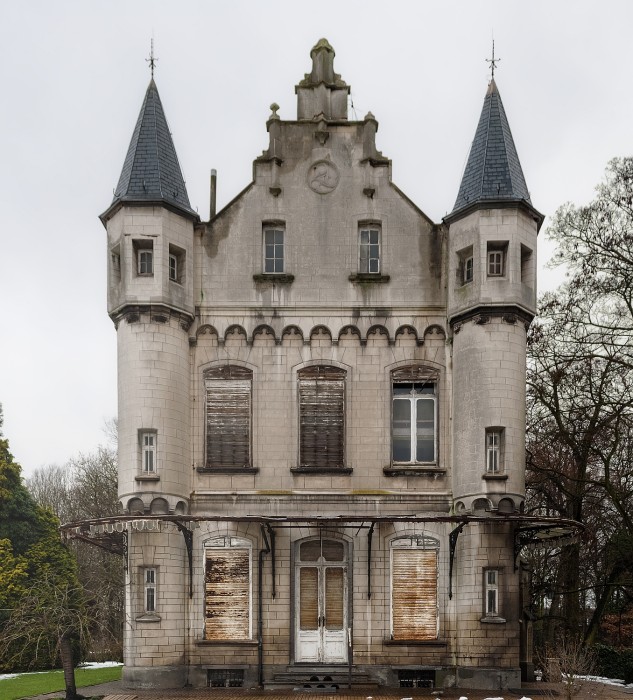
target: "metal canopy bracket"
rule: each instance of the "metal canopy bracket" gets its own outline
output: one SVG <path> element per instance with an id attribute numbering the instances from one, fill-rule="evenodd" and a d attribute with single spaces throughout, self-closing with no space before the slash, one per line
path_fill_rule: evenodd
<path id="1" fill-rule="evenodd" d="M 452 599 L 452 583 L 453 567 L 456 547 L 458 538 L 468 521 L 463 521 L 455 528 L 450 532 L 449 537 L 449 589 L 448 591 L 449 599 Z"/>

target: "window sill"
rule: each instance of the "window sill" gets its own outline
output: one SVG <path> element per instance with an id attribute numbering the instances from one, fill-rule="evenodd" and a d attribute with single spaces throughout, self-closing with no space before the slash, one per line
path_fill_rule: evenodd
<path id="1" fill-rule="evenodd" d="M 440 646 L 444 647 L 448 646 L 448 641 L 440 639 L 424 640 L 400 640 L 386 639 L 382 641 L 384 646 Z"/>
<path id="2" fill-rule="evenodd" d="M 486 473 L 482 475 L 482 479 L 489 481 L 503 481 L 508 479 L 508 474 L 492 474 Z"/>
<path id="3" fill-rule="evenodd" d="M 159 482 L 160 480 L 160 476 L 155 474 L 150 475 L 150 474 L 145 475 L 145 474 L 141 475 L 137 475 L 135 478 L 135 481 L 140 482 Z"/>
<path id="4" fill-rule="evenodd" d="M 387 477 L 408 476 L 431 476 L 435 478 L 440 477 L 444 477 L 446 474 L 446 469 L 439 468 L 433 465 L 424 466 L 422 465 L 413 465 L 409 466 L 405 465 L 391 465 L 383 468 L 383 472 Z"/>
<path id="5" fill-rule="evenodd" d="M 212 474 L 235 475 L 251 475 L 259 473 L 259 468 L 253 467 L 213 466 L 207 466 L 205 467 L 196 467 L 196 471 L 200 474 Z"/>
<path id="6" fill-rule="evenodd" d="M 317 475 L 321 475 L 325 474 L 332 475 L 348 475 L 353 472 L 353 468 L 339 467 L 318 467 L 300 466 L 298 467 L 291 467 L 290 472 L 294 474 Z"/>
<path id="7" fill-rule="evenodd" d="M 257 646 L 258 644 L 257 640 L 233 640 L 229 639 L 225 640 L 218 640 L 196 639 L 194 643 L 198 646 Z"/>
<path id="8" fill-rule="evenodd" d="M 157 614 L 147 613 L 136 617 L 135 620 L 136 622 L 153 623 L 157 623 L 161 621 L 161 616 Z"/>
<path id="9" fill-rule="evenodd" d="M 386 283 L 390 281 L 390 275 L 385 275 L 381 273 L 354 273 L 349 275 L 349 281 L 354 282 L 365 282 Z"/>
<path id="10" fill-rule="evenodd" d="M 495 616 L 492 616 L 488 617 L 484 617 L 480 619 L 481 624 L 482 623 L 489 624 L 504 624 L 506 623 L 506 619 L 501 617 Z"/>
<path id="11" fill-rule="evenodd" d="M 294 275 L 290 274 L 282 273 L 264 273 L 252 275 L 255 282 L 276 282 L 282 284 L 291 284 L 294 280 Z"/>

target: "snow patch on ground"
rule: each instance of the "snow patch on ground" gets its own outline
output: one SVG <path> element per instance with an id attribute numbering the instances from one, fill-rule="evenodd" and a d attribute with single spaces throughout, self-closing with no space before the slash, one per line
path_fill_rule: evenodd
<path id="1" fill-rule="evenodd" d="M 120 662 L 109 661 L 107 662 L 88 662 L 80 664 L 77 668 L 86 669 L 91 669 L 113 667 L 118 667 L 124 665 Z M 15 678 L 19 676 L 30 675 L 34 675 L 51 672 L 49 671 L 42 671 L 38 672 L 16 673 L 0 674 L 0 681 Z M 60 669 L 51 669 L 55 671 Z"/>

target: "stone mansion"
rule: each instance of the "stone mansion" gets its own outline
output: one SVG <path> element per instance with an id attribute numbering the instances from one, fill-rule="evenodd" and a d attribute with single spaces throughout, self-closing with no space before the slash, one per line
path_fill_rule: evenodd
<path id="1" fill-rule="evenodd" d="M 535 313 L 537 232 L 544 218 L 532 204 L 497 85 L 489 83 L 453 212 L 435 224 L 391 180 L 391 161 L 376 148 L 377 121 L 371 112 L 358 122 L 348 119 L 349 86 L 334 70 L 334 48 L 323 38 L 311 49 L 311 70 L 296 84 L 297 119 L 282 120 L 275 104 L 266 124 L 269 144 L 254 161 L 252 182 L 216 213 L 213 176 L 211 218 L 204 222 L 192 208 L 154 78 L 147 89 L 111 205 L 100 217 L 107 231 L 108 307 L 118 338 L 119 476 L 120 517 L 91 525 L 91 534 L 118 537 L 126 565 L 125 681 L 130 687 L 231 686 L 333 688 L 345 685 L 515 687 L 532 673 L 529 602 L 520 549 L 542 524 L 524 514 L 526 331 Z"/>

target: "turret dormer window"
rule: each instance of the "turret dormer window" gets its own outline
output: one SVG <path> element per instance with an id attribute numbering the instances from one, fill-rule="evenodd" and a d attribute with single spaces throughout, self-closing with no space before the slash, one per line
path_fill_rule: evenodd
<path id="1" fill-rule="evenodd" d="M 501 277 L 506 275 L 507 242 L 497 243 L 489 242 L 487 248 L 487 273 L 488 277 Z"/>
<path id="2" fill-rule="evenodd" d="M 464 285 L 473 281 L 474 277 L 474 266 L 473 247 L 472 245 L 457 252 L 457 285 Z"/>
<path id="3" fill-rule="evenodd" d="M 169 269 L 169 281 L 181 284 L 183 281 L 184 269 L 185 251 L 178 247 L 170 244 L 169 249 L 168 265 Z"/>
<path id="4" fill-rule="evenodd" d="M 137 272 L 138 276 L 151 276 L 154 274 L 153 255 L 153 241 L 144 239 L 142 240 L 134 240 L 133 245 L 136 258 Z"/>

